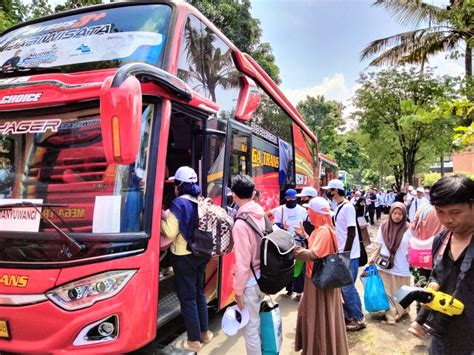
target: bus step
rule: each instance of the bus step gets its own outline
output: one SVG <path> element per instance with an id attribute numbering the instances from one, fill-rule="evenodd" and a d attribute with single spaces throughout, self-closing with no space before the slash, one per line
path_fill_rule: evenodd
<path id="1" fill-rule="evenodd" d="M 157 327 L 159 328 L 180 314 L 180 304 L 176 293 L 172 292 L 167 295 L 161 299 L 160 298 L 159 305 Z"/>

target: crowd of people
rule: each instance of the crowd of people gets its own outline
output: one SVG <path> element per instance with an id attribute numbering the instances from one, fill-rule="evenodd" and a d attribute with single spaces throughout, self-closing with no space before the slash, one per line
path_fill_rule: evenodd
<path id="1" fill-rule="evenodd" d="M 408 187 L 403 192 L 371 188 L 366 191 L 358 190 L 347 191 L 342 181 L 332 180 L 318 192 L 313 187 L 306 187 L 299 193 L 293 188 L 284 192 L 284 203 L 271 211 L 263 211 L 254 183 L 249 176 L 239 175 L 233 179 L 229 194 L 233 203 L 235 216 L 233 231 L 235 262 L 233 273 L 233 287 L 236 305 L 249 313 L 249 321 L 242 329 L 248 354 L 261 354 L 260 320 L 259 316 L 260 306 L 264 296 L 258 285 L 260 274 L 260 237 L 240 216 L 245 213 L 264 232 L 268 218 L 273 219 L 273 229 L 285 229 L 295 241 L 296 246 L 294 250 L 296 262 L 303 266 L 301 274 L 296 273 L 286 289 L 286 295 L 299 302 L 295 338 L 295 350 L 307 354 L 349 354 L 347 332 L 363 330 L 367 326 L 360 295 L 355 285 L 360 267 L 368 263 L 378 267 L 389 302 L 389 308 L 385 312 L 386 324 L 395 324 L 409 312 L 408 306 L 402 307 L 394 295 L 402 286 L 413 285 L 412 272 L 416 274 L 415 283 L 422 286 L 427 285 L 432 292 L 441 291 L 461 301 L 465 306 L 461 315 L 449 316 L 423 306 L 417 308 L 418 316 L 407 331 L 423 339 L 432 334 L 430 354 L 474 354 L 474 297 L 474 275 L 471 263 L 474 253 L 474 208 L 474 181 L 468 178 L 459 176 L 444 177 L 429 189 Z M 209 330 L 204 291 L 204 270 L 210 258 L 195 257 L 186 247 L 196 226 L 196 208 L 189 196 L 199 196 L 196 173 L 190 168 L 184 166 L 176 172 L 174 181 L 177 198 L 173 202 L 169 211 L 163 211 L 162 235 L 173 240 L 171 248 L 176 290 L 180 301 L 188 337 L 175 345 L 176 349 L 199 351 L 203 343 L 210 342 L 214 334 Z M 319 288 L 312 282 L 313 264 L 331 254 L 346 252 L 350 257 L 350 269 L 353 283 L 340 288 Z M 410 264 L 410 248 L 415 248 L 418 240 L 431 248 L 433 262 L 422 266 Z M 375 252 L 366 259 L 365 249 L 371 242 L 367 226 L 374 223 L 381 220 L 375 240 Z M 383 212 L 389 216 L 382 219 Z"/>

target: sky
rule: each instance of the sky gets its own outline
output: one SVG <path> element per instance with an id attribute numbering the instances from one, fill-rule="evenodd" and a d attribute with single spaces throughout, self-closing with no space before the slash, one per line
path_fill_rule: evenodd
<path id="1" fill-rule="evenodd" d="M 345 112 L 346 117 L 353 109 L 350 104 L 350 100 L 356 90 L 359 73 L 377 70 L 373 67 L 368 67 L 369 60 L 360 62 L 360 53 L 371 41 L 413 29 L 399 25 L 383 8 L 370 6 L 374 1 L 364 0 L 252 0 L 252 16 L 260 20 L 260 26 L 263 31 L 261 41 L 270 43 L 278 65 L 282 82 L 280 87 L 294 104 L 309 96 L 324 95 L 327 100 L 335 100 L 343 102 L 348 108 Z M 430 60 L 430 65 L 438 67 L 436 73 L 441 74 L 459 75 L 464 72 L 462 61 L 447 60 L 443 54 Z M 440 6 L 448 4 L 449 0 L 427 0 L 428 3 Z"/>

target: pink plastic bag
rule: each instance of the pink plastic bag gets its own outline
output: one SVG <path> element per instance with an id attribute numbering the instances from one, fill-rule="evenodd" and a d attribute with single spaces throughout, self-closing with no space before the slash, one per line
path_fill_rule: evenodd
<path id="1" fill-rule="evenodd" d="M 410 266 L 422 268 L 427 269 L 432 269 L 432 246 L 434 238 L 430 238 L 425 240 L 421 240 L 415 237 L 412 237 L 409 242 L 409 262 Z"/>

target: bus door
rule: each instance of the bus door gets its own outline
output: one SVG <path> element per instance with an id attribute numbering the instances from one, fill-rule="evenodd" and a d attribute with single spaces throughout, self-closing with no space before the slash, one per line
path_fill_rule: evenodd
<path id="1" fill-rule="evenodd" d="M 230 215 L 235 215 L 237 210 L 232 200 L 232 196 L 230 190 L 232 178 L 240 174 L 252 175 L 251 164 L 252 140 L 252 133 L 249 127 L 233 120 L 229 120 L 227 131 L 226 153 L 224 175 L 224 180 L 226 183 L 223 196 L 223 205 L 227 210 Z M 235 261 L 235 257 L 234 253 L 223 255 L 220 260 L 219 271 L 218 298 L 218 309 L 222 309 L 234 300 L 232 281 L 232 271 Z"/>

